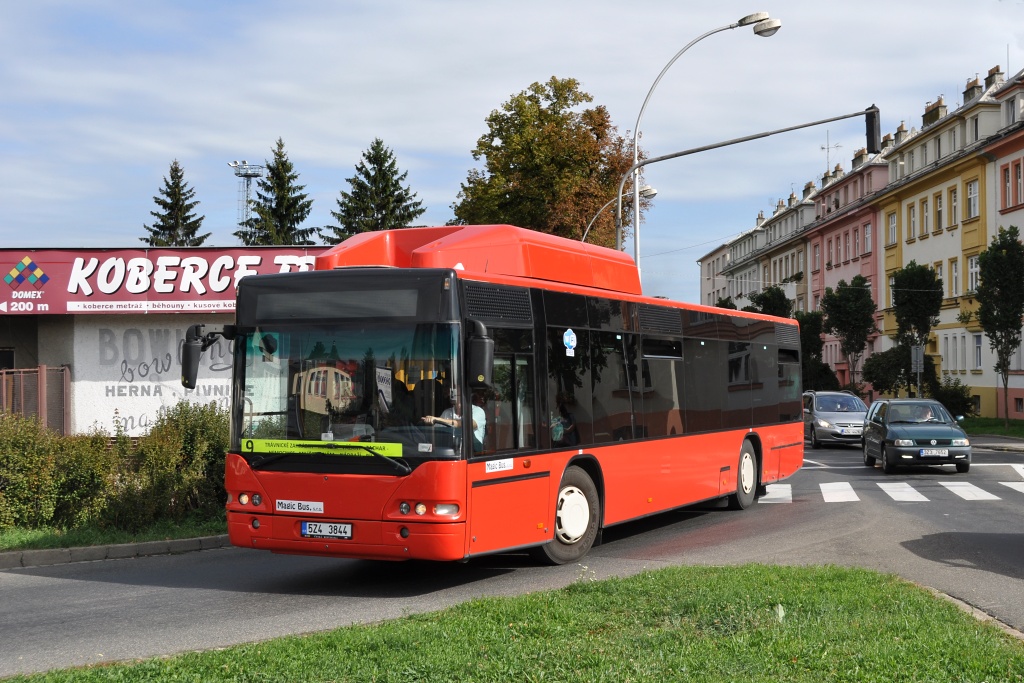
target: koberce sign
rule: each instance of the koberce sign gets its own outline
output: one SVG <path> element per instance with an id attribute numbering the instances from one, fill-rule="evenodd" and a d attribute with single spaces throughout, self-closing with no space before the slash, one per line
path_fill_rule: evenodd
<path id="1" fill-rule="evenodd" d="M 318 247 L 289 247 L 130 249 L 112 250 L 0 249 L 0 314 L 27 314 L 166 313 L 193 311 L 216 313 L 234 311 L 235 288 L 239 280 L 247 275 L 312 270 L 316 256 L 328 248 Z"/>

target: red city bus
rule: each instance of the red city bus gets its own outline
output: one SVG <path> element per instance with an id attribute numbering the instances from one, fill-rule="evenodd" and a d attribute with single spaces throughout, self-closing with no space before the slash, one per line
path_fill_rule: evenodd
<path id="1" fill-rule="evenodd" d="M 282 553 L 356 558 L 454 560 L 525 548 L 547 563 L 568 563 L 583 557 L 608 526 L 704 501 L 726 498 L 732 508 L 748 508 L 767 484 L 792 476 L 803 462 L 799 335 L 796 321 L 644 297 L 632 258 L 620 252 L 507 225 L 416 228 L 363 233 L 319 255 L 314 272 L 249 276 L 238 282 L 236 323 L 223 329 L 190 328 L 183 356 L 183 384 L 194 384 L 200 352 L 221 334 L 234 340 L 231 444 L 226 463 L 227 517 L 232 544 Z"/>

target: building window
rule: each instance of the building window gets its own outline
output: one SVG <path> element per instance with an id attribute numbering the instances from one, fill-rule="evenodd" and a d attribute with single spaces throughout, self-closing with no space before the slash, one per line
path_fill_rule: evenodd
<path id="1" fill-rule="evenodd" d="M 907 155 L 906 169 L 907 173 L 912 173 L 915 169 L 915 155 L 914 151 L 909 151 Z"/>
<path id="2" fill-rule="evenodd" d="M 973 335 L 974 347 L 974 369 L 978 370 L 982 369 L 982 334 L 978 333 Z"/>
<path id="3" fill-rule="evenodd" d="M 813 270 L 818 271 L 820 268 L 820 244 L 816 242 L 813 246 Z"/>
<path id="4" fill-rule="evenodd" d="M 827 259 L 826 266 L 831 267 L 834 262 L 834 256 L 833 241 L 830 237 L 827 242 Z"/>
<path id="5" fill-rule="evenodd" d="M 942 362 L 943 369 L 947 371 L 951 369 L 949 366 L 949 340 L 948 335 L 943 335 L 943 346 L 941 362 Z"/>
<path id="6" fill-rule="evenodd" d="M 917 233 L 916 207 L 912 205 L 908 207 L 908 220 L 907 241 L 910 241 Z"/>
<path id="7" fill-rule="evenodd" d="M 980 278 L 979 257 L 976 255 L 968 258 L 968 290 L 972 292 L 976 292 L 978 288 Z"/>
<path id="8" fill-rule="evenodd" d="M 1016 192 L 1014 198 L 1015 204 L 1019 204 L 1024 201 L 1024 177 L 1022 177 L 1022 166 L 1021 162 L 1014 163 L 1014 167 L 1016 186 Z"/>
<path id="9" fill-rule="evenodd" d="M 955 372 L 957 369 L 957 343 L 955 334 L 952 338 L 952 352 L 950 355 L 948 345 L 946 348 L 946 353 L 944 354 L 945 360 L 948 360 L 949 366 L 949 370 Z M 947 341 L 944 337 L 944 341 Z"/>
<path id="10" fill-rule="evenodd" d="M 928 148 L 926 143 L 921 146 L 921 162 L 922 168 L 928 165 Z"/>
<path id="11" fill-rule="evenodd" d="M 961 334 L 960 341 L 960 362 L 959 367 L 963 370 L 967 369 L 966 334 Z"/>
<path id="12" fill-rule="evenodd" d="M 942 201 L 943 199 L 941 193 L 934 196 L 935 204 L 935 227 L 937 231 L 941 230 L 943 227 L 943 205 Z"/>
<path id="13" fill-rule="evenodd" d="M 949 132 L 949 149 L 950 153 L 957 151 L 957 130 L 954 126 Z"/>
<path id="14" fill-rule="evenodd" d="M 1003 189 L 1002 208 L 1006 208 L 1013 205 L 1012 193 L 1011 176 L 1010 168 L 1008 166 L 1003 168 Z"/>
<path id="15" fill-rule="evenodd" d="M 921 235 L 926 235 L 930 230 L 930 223 L 929 200 L 924 198 L 921 203 Z"/>
<path id="16" fill-rule="evenodd" d="M 957 188 L 951 188 L 949 191 L 949 204 L 950 210 L 949 214 L 950 226 L 955 226 L 959 222 L 958 205 L 958 192 Z"/>
<path id="17" fill-rule="evenodd" d="M 1006 102 L 1006 125 L 1013 125 L 1017 120 L 1017 101 L 1016 97 L 1011 97 Z"/>
<path id="18" fill-rule="evenodd" d="M 897 239 L 897 229 L 896 212 L 888 213 L 888 236 L 887 245 L 892 245 L 896 243 Z"/>
<path id="19" fill-rule="evenodd" d="M 954 297 L 958 296 L 960 292 L 959 283 L 959 278 L 958 259 L 950 259 L 949 263 L 950 267 L 950 296 Z"/>
<path id="20" fill-rule="evenodd" d="M 941 136 L 937 136 L 934 141 L 935 147 L 935 153 L 936 161 L 942 157 L 942 153 Z"/>
<path id="21" fill-rule="evenodd" d="M 1015 400 L 1015 412 L 1020 413 L 1024 412 L 1024 398 L 1018 397 Z"/>
<path id="22" fill-rule="evenodd" d="M 979 199 L 978 194 L 979 184 L 979 180 L 973 180 L 967 183 L 967 204 L 966 208 L 967 212 L 966 218 L 970 219 L 978 217 L 979 213 Z"/>
<path id="23" fill-rule="evenodd" d="M 895 277 L 890 275 L 888 282 L 889 288 L 889 307 L 891 308 L 895 306 L 894 299 L 894 289 Z"/>
<path id="24" fill-rule="evenodd" d="M 867 223 L 864 227 L 864 253 L 869 253 L 872 251 L 871 224 Z"/>
<path id="25" fill-rule="evenodd" d="M 975 115 L 969 119 L 968 123 L 969 129 L 969 142 L 977 142 L 980 138 L 980 129 L 979 116 Z"/>
<path id="26" fill-rule="evenodd" d="M 854 249 L 853 254 L 854 256 L 858 256 L 864 252 L 861 251 L 860 236 L 860 232 L 858 227 L 853 230 L 853 239 L 854 243 L 853 248 Z"/>
<path id="27" fill-rule="evenodd" d="M 943 265 L 944 265 L 941 261 L 934 264 L 934 270 L 936 277 L 940 284 L 944 284 L 944 275 L 943 277 L 944 270 Z"/>

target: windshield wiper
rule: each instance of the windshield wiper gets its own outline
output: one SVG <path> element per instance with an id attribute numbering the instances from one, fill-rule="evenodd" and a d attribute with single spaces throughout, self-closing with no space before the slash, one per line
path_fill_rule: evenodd
<path id="1" fill-rule="evenodd" d="M 253 461 L 249 466 L 253 469 L 257 469 L 261 467 L 272 463 L 284 458 L 295 454 L 296 453 L 279 453 L 267 454 Z"/>
<path id="2" fill-rule="evenodd" d="M 334 443 L 330 442 L 326 442 L 321 444 L 298 444 L 295 446 L 299 448 L 318 449 L 335 449 L 339 450 L 351 448 L 358 448 L 363 450 L 375 457 L 383 460 L 396 469 L 404 474 L 411 474 L 412 468 L 404 461 L 385 456 L 362 444 L 353 442 Z"/>

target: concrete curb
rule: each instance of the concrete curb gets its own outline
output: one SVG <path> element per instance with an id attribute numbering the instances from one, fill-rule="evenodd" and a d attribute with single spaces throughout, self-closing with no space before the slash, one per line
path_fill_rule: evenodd
<path id="1" fill-rule="evenodd" d="M 120 544 L 113 545 L 0 552 L 0 570 L 7 569 L 46 566 L 76 562 L 107 560 L 182 553 L 230 546 L 227 534 L 195 538 Z"/>

